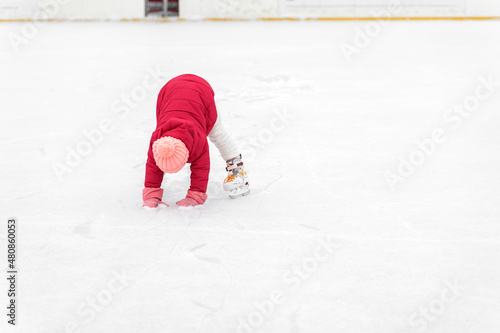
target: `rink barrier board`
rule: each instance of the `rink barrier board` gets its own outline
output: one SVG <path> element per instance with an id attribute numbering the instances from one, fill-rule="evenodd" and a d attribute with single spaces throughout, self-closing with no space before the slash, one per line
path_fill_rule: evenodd
<path id="1" fill-rule="evenodd" d="M 327 17 L 313 18 L 273 17 L 266 17 L 253 19 L 237 18 L 213 18 L 195 19 L 173 18 L 146 18 L 100 19 L 96 18 L 80 19 L 76 18 L 72 19 L 65 18 L 57 19 L 35 20 L 31 19 L 0 19 L 0 22 L 32 22 L 36 21 L 47 22 L 99 22 L 97 21 L 110 22 L 116 21 L 125 22 L 179 22 L 192 21 L 233 22 L 262 21 L 372 21 L 376 20 L 395 21 L 414 21 L 437 20 L 454 20 L 458 21 L 473 20 L 500 20 L 500 17 L 493 16 L 489 17 L 477 16 L 479 17 Z"/>

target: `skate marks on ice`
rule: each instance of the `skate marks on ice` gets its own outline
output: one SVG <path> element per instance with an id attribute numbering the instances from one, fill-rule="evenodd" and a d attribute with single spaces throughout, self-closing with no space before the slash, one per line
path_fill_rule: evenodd
<path id="1" fill-rule="evenodd" d="M 179 207 L 178 210 L 180 216 L 185 223 L 185 227 L 181 234 L 177 239 L 170 250 L 168 254 L 167 259 L 171 256 L 181 239 L 183 239 L 186 234 L 191 226 L 192 222 L 198 221 L 202 215 L 202 210 L 197 207 Z"/>
<path id="2" fill-rule="evenodd" d="M 282 166 L 282 162 L 278 160 L 277 160 L 275 164 L 265 169 L 265 171 L 267 171 L 275 176 L 274 179 L 267 183 L 265 187 L 263 188 L 261 192 L 267 193 L 268 193 L 269 188 L 279 181 L 283 178 L 283 174 L 281 172 L 275 171 L 278 170 Z M 257 193 L 259 193 L 260 192 L 258 189 Z"/>
<path id="3" fill-rule="evenodd" d="M 217 332 L 221 325 L 222 320 L 219 315 L 225 306 L 227 296 L 233 285 L 233 275 L 224 262 L 218 256 L 208 255 L 206 254 L 209 243 L 205 242 L 187 249 L 183 253 L 186 263 L 193 259 L 191 265 L 195 269 L 199 269 L 202 273 L 205 279 L 212 277 L 214 284 L 209 288 L 204 287 L 198 292 L 193 292 L 190 297 L 190 301 L 194 306 L 199 308 L 206 312 L 202 317 L 195 332 Z M 200 209 L 192 207 L 194 209 L 184 209 L 180 210 L 182 217 L 187 224 L 183 234 L 179 237 L 169 253 L 170 256 L 179 242 L 187 235 L 192 224 L 200 218 L 202 214 Z M 200 287 L 195 284 L 193 290 Z"/>
<path id="4" fill-rule="evenodd" d="M 361 220 L 367 217 L 373 218 L 376 217 L 382 220 L 389 221 L 398 221 L 398 226 L 402 227 L 411 234 L 418 238 L 422 238 L 423 236 L 422 232 L 414 227 L 411 222 L 394 212 L 388 210 L 380 206 L 381 205 L 363 203 L 358 200 L 350 199 L 346 197 L 342 197 L 336 192 L 331 187 L 327 186 L 328 182 L 322 181 L 319 177 L 317 170 L 318 168 L 312 164 L 312 159 L 303 159 L 307 168 L 307 179 L 313 183 L 315 188 L 317 189 L 327 197 L 335 200 L 336 209 L 338 210 L 349 211 L 356 215 L 360 215 Z M 300 149 L 304 154 L 312 156 L 312 152 L 309 145 L 306 143 L 308 142 L 302 130 L 298 129 L 295 137 L 294 144 L 300 147 Z M 348 214 L 352 217 L 354 215 Z M 316 227 L 308 226 L 314 228 Z"/>
<path id="5" fill-rule="evenodd" d="M 314 86 L 312 81 L 302 80 L 292 76 L 284 75 L 278 75 L 267 77 L 257 75 L 250 77 L 257 81 L 257 86 L 252 88 L 253 92 L 258 96 L 265 96 L 269 99 L 282 97 L 286 97 L 297 92 L 313 90 Z M 255 96 L 253 100 L 250 99 L 251 95 L 247 97 L 250 102 L 255 101 L 259 101 L 259 99 Z M 241 96 L 244 98 L 247 96 Z"/>
<path id="6" fill-rule="evenodd" d="M 272 161 L 272 165 L 266 168 L 261 170 L 260 172 L 256 172 L 254 178 L 250 172 L 248 177 L 253 177 L 249 179 L 251 191 L 249 196 L 258 196 L 256 195 L 271 193 L 269 189 L 283 178 L 283 174 L 277 170 L 281 169 L 282 163 L 279 159 L 274 161 Z"/>
<path id="7" fill-rule="evenodd" d="M 277 261 L 273 266 L 273 272 L 268 279 L 264 279 L 253 293 L 247 293 L 243 301 L 244 305 L 233 314 L 234 331 L 239 332 L 299 332 L 298 318 L 302 304 L 307 304 L 311 299 L 309 295 L 304 299 L 304 295 L 313 288 L 320 286 L 325 279 L 325 274 L 336 270 L 337 261 L 341 254 L 348 246 L 340 239 L 330 234 L 324 233 L 314 233 L 306 235 L 302 233 L 298 233 L 287 239 L 286 243 L 292 247 L 282 246 L 276 250 L 276 257 Z M 294 278 L 292 284 L 289 278 Z M 329 279 L 328 284 L 333 280 Z"/>
<path id="8" fill-rule="evenodd" d="M 92 233 L 92 225 L 95 221 L 92 219 L 87 219 L 86 221 L 73 227 L 73 233 L 74 233 L 81 236 L 86 238 L 95 239 L 95 237 Z"/>
<path id="9" fill-rule="evenodd" d="M 267 77 L 257 75 L 247 76 L 245 77 L 251 80 L 247 85 L 243 84 L 238 88 L 234 88 L 227 90 L 222 89 L 217 92 L 217 102 L 228 101 L 232 101 L 237 100 L 246 103 L 257 103 L 285 97 L 298 92 L 311 90 L 315 88 L 313 81 L 303 80 L 293 76 L 283 75 L 276 75 Z"/>
<path id="10" fill-rule="evenodd" d="M 141 248 L 141 243 L 144 243 L 144 239 L 149 239 L 149 247 L 156 247 L 159 252 L 165 253 L 164 261 L 167 261 L 174 251 L 179 242 L 186 234 L 192 223 L 199 220 L 204 212 L 200 209 L 193 208 L 181 209 L 169 207 L 163 207 L 146 211 L 141 206 L 136 209 L 125 209 L 118 214 L 111 216 L 101 213 L 97 214 L 93 217 L 87 217 L 83 221 L 72 228 L 73 233 L 86 238 L 97 240 L 105 238 L 113 239 L 113 247 L 123 249 L 125 258 L 127 251 L 134 252 L 136 248 Z M 176 237 L 170 248 L 166 249 L 165 241 L 160 235 L 167 232 L 170 236 L 174 233 L 180 233 Z M 143 272 L 149 271 L 149 268 L 145 268 Z M 131 221 L 125 225 L 123 221 Z"/>
<path id="11" fill-rule="evenodd" d="M 215 274 L 218 284 L 206 291 L 207 295 L 200 294 L 196 294 L 191 297 L 190 300 L 193 305 L 207 311 L 201 320 L 197 332 L 217 332 L 216 328 L 220 327 L 221 321 L 218 317 L 224 308 L 226 303 L 226 299 L 232 288 L 234 283 L 234 279 L 233 275 L 224 263 L 220 259 L 216 258 L 203 257 L 194 253 L 194 258 L 195 258 L 211 265 L 211 267 L 204 268 L 204 274 L 206 275 Z M 221 282 L 219 276 L 221 270 L 226 277 L 225 281 Z M 208 327 L 212 327 L 211 331 Z"/>
<path id="12" fill-rule="evenodd" d="M 315 231 L 320 231 L 321 229 L 317 227 L 305 224 L 299 223 L 298 225 L 307 229 Z"/>
<path id="13" fill-rule="evenodd" d="M 195 251 L 204 247 L 208 244 L 207 243 L 204 243 L 200 244 L 188 250 L 191 252 L 195 252 Z"/>
<path id="14" fill-rule="evenodd" d="M 36 196 L 42 195 L 45 193 L 42 191 L 34 191 L 34 192 L 23 194 L 25 195 L 18 196 L 11 199 L 13 201 L 21 200 L 23 199 L 30 198 Z"/>
<path id="15" fill-rule="evenodd" d="M 226 223 L 226 224 L 230 226 L 232 225 L 234 226 L 240 231 L 246 230 L 246 227 L 236 219 L 232 218 L 231 217 L 221 213 L 214 211 L 213 214 L 220 216 L 220 219 L 217 220 L 223 219 Z M 227 200 L 231 200 L 232 199 L 226 198 Z M 236 201 L 238 199 L 237 197 Z"/>
<path id="16" fill-rule="evenodd" d="M 167 208 L 159 209 L 153 212 L 155 214 L 147 220 L 141 225 L 136 228 L 124 228 L 131 229 L 128 238 L 124 239 L 116 246 L 123 249 L 124 259 L 129 251 L 134 252 L 143 244 L 145 239 L 149 240 L 148 244 L 149 250 L 154 249 L 155 253 L 150 263 L 143 268 L 138 270 L 133 282 L 137 283 L 148 278 L 152 274 L 156 273 L 161 275 L 161 271 L 171 262 L 171 259 L 180 242 L 184 239 L 193 223 L 197 221 L 201 218 L 203 211 L 194 207 L 180 209 L 169 209 L 168 215 L 164 213 Z M 169 233 L 182 230 L 179 235 L 174 237 L 174 241 L 169 244 L 164 245 L 165 241 L 161 236 L 165 232 Z M 173 227 L 163 221 L 169 217 L 177 222 L 182 222 L 183 228 Z M 203 247 L 207 244 L 201 244 L 192 249 L 188 252 L 192 252 Z M 144 229 L 144 224 L 149 226 Z M 139 234 L 133 230 L 140 231 Z"/>
<path id="17" fill-rule="evenodd" d="M 39 141 L 38 139 L 51 137 L 66 136 L 70 136 L 74 135 L 79 132 L 75 130 L 67 130 L 69 131 L 65 131 L 49 133 L 42 134 L 30 136 L 24 136 L 21 138 L 16 138 L 4 141 L 0 141 L 0 146 L 3 145 L 11 146 L 14 143 L 16 143 L 28 141 L 31 143 Z"/>

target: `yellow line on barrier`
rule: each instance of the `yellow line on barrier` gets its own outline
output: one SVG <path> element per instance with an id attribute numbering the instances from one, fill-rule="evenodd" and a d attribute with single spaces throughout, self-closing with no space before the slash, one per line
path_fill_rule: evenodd
<path id="1" fill-rule="evenodd" d="M 413 20 L 417 21 L 426 20 L 500 20 L 500 17 L 355 17 L 357 18 L 349 17 L 325 17 L 321 18 L 307 18 L 304 20 L 329 21 L 369 21 L 376 20 L 399 21 L 409 21 Z"/>
<path id="2" fill-rule="evenodd" d="M 268 17 L 264 17 L 262 18 L 258 18 L 259 21 L 300 21 L 303 19 L 298 18 L 286 17 L 282 18 Z"/>
<path id="3" fill-rule="evenodd" d="M 192 20 L 181 18 L 164 17 L 156 18 L 135 18 L 113 19 L 67 19 L 63 18 L 59 19 L 46 19 L 42 20 L 24 19 L 0 19 L 0 23 L 13 22 L 114 22 L 118 21 L 125 22 L 176 22 L 195 21 L 230 22 L 265 21 L 371 21 L 375 20 L 398 21 L 415 21 L 438 20 L 455 20 L 459 21 L 472 20 L 500 20 L 500 17 L 494 16 L 483 17 L 481 16 L 473 17 L 330 17 L 308 18 L 278 17 L 264 17 L 255 19 L 233 18 L 206 18 L 198 20 Z"/>
<path id="4" fill-rule="evenodd" d="M 249 19 L 237 18 L 206 18 L 202 20 L 205 21 L 217 21 L 215 22 L 224 21 L 249 21 Z"/>

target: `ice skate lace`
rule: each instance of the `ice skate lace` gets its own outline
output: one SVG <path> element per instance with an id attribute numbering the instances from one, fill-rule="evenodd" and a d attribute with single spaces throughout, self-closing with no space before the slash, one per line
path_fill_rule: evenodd
<path id="1" fill-rule="evenodd" d="M 228 163 L 226 167 L 226 171 L 232 171 L 236 169 L 238 169 L 238 171 L 241 171 L 242 169 L 243 164 L 240 160 L 239 162 Z"/>
<path id="2" fill-rule="evenodd" d="M 242 172 L 242 168 L 243 164 L 242 162 L 238 162 L 238 163 L 227 164 L 226 168 L 226 172 L 227 171 L 232 173 L 226 178 L 226 182 L 230 181 L 235 179 L 239 173 L 240 172 Z"/>

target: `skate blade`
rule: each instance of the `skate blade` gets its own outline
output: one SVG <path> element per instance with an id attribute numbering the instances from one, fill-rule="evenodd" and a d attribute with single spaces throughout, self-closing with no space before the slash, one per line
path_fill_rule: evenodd
<path id="1" fill-rule="evenodd" d="M 236 189 L 232 191 L 231 190 L 228 194 L 231 199 L 235 199 L 239 197 L 246 196 L 250 193 L 250 189 L 248 188 L 244 189 Z"/>

